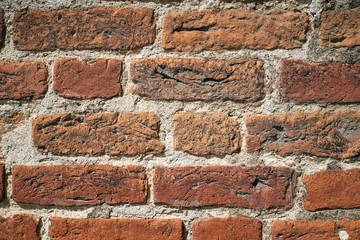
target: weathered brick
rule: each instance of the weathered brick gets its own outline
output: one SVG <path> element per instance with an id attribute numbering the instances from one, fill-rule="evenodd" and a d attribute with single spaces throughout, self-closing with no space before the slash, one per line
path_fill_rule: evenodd
<path id="1" fill-rule="evenodd" d="M 298 102 L 319 102 L 342 103 L 360 102 L 360 64 L 319 63 L 310 63 L 300 60 L 283 60 L 281 72 L 281 84 L 282 96 L 287 100 L 294 100 Z"/>
<path id="2" fill-rule="evenodd" d="M 37 231 L 39 225 L 39 221 L 35 216 L 31 215 L 23 214 L 15 215 L 8 218 L 4 218 L 0 216 L 0 240 L 36 240 L 40 240 L 40 237 Z"/>
<path id="3" fill-rule="evenodd" d="M 4 12 L 1 8 L 0 11 L 0 48 L 2 47 L 5 41 L 5 37 L 6 31 L 5 33 L 6 29 L 4 19 Z"/>
<path id="4" fill-rule="evenodd" d="M 349 47 L 360 46 L 360 7 L 352 9 L 348 9 L 350 10 L 338 9 L 329 11 L 325 11 L 322 13 L 321 20 L 320 33 L 321 45 L 328 47 Z"/>
<path id="5" fill-rule="evenodd" d="M 260 209 L 285 208 L 288 209 L 293 205 L 293 196 L 296 179 L 296 174 L 292 169 L 281 167 L 277 168 L 273 167 L 249 167 L 245 168 L 225 166 L 206 166 L 202 167 L 175 167 L 171 168 L 161 167 L 156 167 L 154 178 L 154 197 L 156 203 L 178 206 L 190 207 L 191 206 L 233 206 Z"/>
<path id="6" fill-rule="evenodd" d="M 273 222 L 272 231 L 272 240 L 306 240 L 323 239 L 329 240 L 352 239 L 360 239 L 360 220 L 353 220 L 343 219 L 338 221 L 328 220 L 277 220 Z"/>
<path id="7" fill-rule="evenodd" d="M 85 239 L 92 240 L 115 239 L 138 240 L 183 240 L 183 230 L 182 221 L 177 219 L 135 219 L 137 218 L 129 219 L 86 219 L 66 218 L 52 217 L 51 219 L 50 236 L 52 240 L 64 240 L 68 239 L 75 240 L 80 240 Z"/>
<path id="8" fill-rule="evenodd" d="M 160 154 L 164 152 L 164 146 L 159 138 L 160 119 L 154 113 L 135 113 L 123 112 L 121 113 L 101 113 L 85 115 L 59 114 L 54 114 L 42 115 L 33 121 L 33 140 L 36 147 L 43 152 L 49 152 L 56 155 L 102 155 L 106 154 L 111 155 L 119 155 L 121 154 L 130 156 L 149 153 L 154 154 Z"/>
<path id="9" fill-rule="evenodd" d="M 87 205 L 96 205 L 104 203 L 110 204 L 127 203 L 139 203 L 146 202 L 147 196 L 147 185 L 146 174 L 144 168 L 139 166 L 133 166 L 121 167 L 106 165 L 65 165 L 43 166 L 29 166 L 15 165 L 13 168 L 13 196 L 14 200 L 20 203 L 27 203 L 45 205 L 76 206 Z"/>
<path id="10" fill-rule="evenodd" d="M 122 91 L 121 86 L 122 64 L 121 60 L 109 59 L 99 59 L 92 61 L 87 61 L 70 58 L 57 60 L 55 63 L 54 70 L 54 82 L 53 89 L 61 96 L 67 98 L 79 99 L 102 98 L 110 98 L 119 95 Z"/>
<path id="11" fill-rule="evenodd" d="M 153 58 L 149 59 L 141 59 L 132 61 L 131 72 L 132 79 L 136 86 L 134 92 L 146 99 L 175 100 L 204 100 L 208 101 L 223 100 L 229 100 L 251 102 L 258 101 L 264 97 L 264 81 L 265 75 L 262 61 L 258 60 L 211 60 L 200 58 Z"/>
<path id="12" fill-rule="evenodd" d="M 0 163 L 0 202 L 6 195 L 6 188 L 5 183 L 6 185 L 5 174 L 5 164 L 1 162 Z"/>
<path id="13" fill-rule="evenodd" d="M 22 50 L 51 50 L 60 49 L 71 50 L 76 49 L 80 50 L 89 49 L 116 50 L 123 50 L 134 49 L 151 44 L 155 38 L 155 26 L 153 16 L 153 10 L 148 8 L 93 8 L 85 10 L 70 10 L 66 9 L 56 10 L 29 10 L 16 13 L 13 20 L 13 27 L 14 31 L 13 38 L 16 48 Z"/>
<path id="14" fill-rule="evenodd" d="M 352 170 L 327 170 L 316 173 L 312 175 L 305 175 L 303 180 L 305 184 L 307 192 L 306 198 L 304 201 L 304 207 L 308 210 L 313 211 L 325 209 L 350 208 L 360 208 L 360 169 L 354 169 Z"/>
<path id="15" fill-rule="evenodd" d="M 306 40 L 306 34 L 309 24 L 308 16 L 304 13 L 286 11 L 282 12 L 275 12 L 271 14 L 266 14 L 253 11 L 241 11 L 236 9 L 232 10 L 212 10 L 190 11 L 175 13 L 169 13 L 165 15 L 163 33 L 163 47 L 166 49 L 173 49 L 179 51 L 194 51 L 211 50 L 234 49 L 287 49 L 300 48 Z"/>
<path id="16" fill-rule="evenodd" d="M 209 219 L 196 221 L 193 225 L 193 239 L 196 240 L 205 240 L 203 239 L 212 240 L 247 239 L 256 240 L 262 240 L 262 225 L 259 220 L 242 217 L 228 217 L 226 218 L 211 218 Z"/>
<path id="17" fill-rule="evenodd" d="M 28 62 L 6 61 L 0 61 L 0 79 L 1 83 L 0 88 L 0 99 L 10 99 L 14 100 L 33 99 L 39 99 L 44 97 L 46 93 L 48 87 L 47 78 L 48 76 L 47 67 L 44 63 L 40 62 Z"/>
<path id="18" fill-rule="evenodd" d="M 261 115 L 255 115 L 248 117 L 246 124 L 248 133 L 246 137 L 248 153 L 252 153 L 256 151 L 275 152 L 281 156 L 308 154 L 320 157 L 330 157 L 343 159 L 359 156 L 360 152 L 360 128 L 358 127 L 360 123 L 360 112 L 344 110 L 336 112 L 325 111 L 315 112 L 297 112 L 289 114 Z"/>
<path id="19" fill-rule="evenodd" d="M 196 155 L 207 155 L 211 154 L 216 155 L 222 155 L 234 153 L 239 151 L 241 144 L 240 127 L 237 121 L 228 117 L 224 114 L 220 113 L 182 113 L 174 115 L 174 149 L 184 151 Z"/>
<path id="20" fill-rule="evenodd" d="M 0 142 L 4 134 L 12 130 L 25 121 L 25 116 L 23 112 L 19 111 L 14 111 L 16 112 L 6 112 L 6 113 L 1 115 L 0 118 Z M 2 150 L 0 148 L 0 160 L 4 160 L 2 159 L 4 158 Z"/>

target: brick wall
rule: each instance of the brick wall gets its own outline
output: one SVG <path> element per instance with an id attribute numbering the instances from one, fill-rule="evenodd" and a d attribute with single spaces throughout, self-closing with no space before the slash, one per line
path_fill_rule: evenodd
<path id="1" fill-rule="evenodd" d="M 360 3 L 356 0 L 286 0 L 155 0 L 127 1 L 95 0 L 65 1 L 5 0 L 0 3 L 0 239 L 113 239 L 236 240 L 301 239 L 360 240 Z"/>

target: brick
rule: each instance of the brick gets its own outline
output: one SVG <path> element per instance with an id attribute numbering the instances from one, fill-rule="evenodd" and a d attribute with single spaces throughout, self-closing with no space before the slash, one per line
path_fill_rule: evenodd
<path id="1" fill-rule="evenodd" d="M 193 240 L 203 240 L 205 239 L 210 240 L 222 240 L 237 239 L 241 239 L 262 240 L 262 225 L 259 220 L 242 217 L 229 217 L 225 218 L 211 218 L 209 219 L 196 221 L 193 225 Z"/>
<path id="2" fill-rule="evenodd" d="M 139 95 L 146 99 L 161 100 L 204 100 L 208 101 L 223 100 L 229 100 L 249 102 L 254 102 L 260 100 L 264 97 L 264 81 L 265 75 L 262 61 L 258 60 L 211 60 L 200 58 L 153 58 L 149 59 L 141 59 L 132 61 L 131 70 L 132 81 L 137 85 L 133 92 Z"/>
<path id="3" fill-rule="evenodd" d="M 326 209 L 349 208 L 360 208 L 360 169 L 355 169 L 351 170 L 327 170 L 316 173 L 312 175 L 305 175 L 303 180 L 307 191 L 306 199 L 304 201 L 304 207 L 310 211 L 314 211 Z"/>
<path id="4" fill-rule="evenodd" d="M 121 167 L 106 165 L 65 165 L 43 166 L 29 166 L 15 165 L 13 168 L 13 197 L 16 202 L 44 205 L 73 206 L 92 205 L 96 205 L 104 203 L 110 204 L 127 203 L 141 203 L 146 202 L 147 196 L 147 185 L 146 174 L 144 168 L 139 166 L 133 166 Z"/>
<path id="5" fill-rule="evenodd" d="M 1 162 L 0 163 L 0 202 L 6 195 L 6 188 L 5 184 L 6 186 L 5 173 L 5 164 Z"/>
<path id="6" fill-rule="evenodd" d="M 122 65 L 122 61 L 113 59 L 99 59 L 91 61 L 87 61 L 70 58 L 57 60 L 55 63 L 54 70 L 54 82 L 53 89 L 61 96 L 66 98 L 79 99 L 104 98 L 110 98 L 119 95 L 122 91 L 121 87 Z"/>
<path id="7" fill-rule="evenodd" d="M 360 121 L 360 112 L 345 110 L 336 112 L 325 111 L 315 112 L 298 112 L 287 114 L 263 115 L 255 115 L 248 117 L 246 122 L 247 128 L 247 134 L 246 139 L 248 152 L 252 153 L 257 151 L 274 152 L 281 156 L 296 155 L 298 156 L 303 154 L 321 157 L 329 157 L 341 159 L 357 157 L 360 153 L 360 128 L 358 128 Z"/>
<path id="8" fill-rule="evenodd" d="M 31 10 L 15 13 L 13 21 L 13 27 L 14 31 L 13 38 L 16 48 L 20 50 L 38 50 L 38 51 L 59 49 L 70 50 L 100 49 L 103 50 L 126 50 L 139 48 L 153 43 L 155 38 L 155 27 L 153 14 L 153 10 L 148 8 L 94 8 L 85 10 L 70 10 L 66 9 L 56 10 Z"/>
<path id="9" fill-rule="evenodd" d="M 286 11 L 268 14 L 252 11 L 243 11 L 236 9 L 231 10 L 212 10 L 190 11 L 175 13 L 169 13 L 165 15 L 163 31 L 163 47 L 169 50 L 184 51 L 188 52 L 190 51 L 217 50 L 230 49 L 228 50 L 243 49 L 287 49 L 300 48 L 306 40 L 306 35 L 309 25 L 309 21 L 308 16 L 304 13 Z"/>
<path id="10" fill-rule="evenodd" d="M 294 187 L 296 180 L 296 174 L 292 169 L 281 167 L 249 167 L 245 168 L 225 166 L 205 166 L 203 167 L 175 167 L 171 168 L 161 167 L 156 167 L 154 178 L 154 197 L 156 203 L 177 206 L 189 207 L 200 206 L 232 206 L 258 209 L 291 208 L 293 204 Z"/>
<path id="11" fill-rule="evenodd" d="M 138 219 L 134 218 L 130 219 L 86 219 L 66 218 L 52 217 L 51 219 L 50 236 L 52 240 L 64 240 L 68 239 L 75 240 L 79 240 L 86 239 L 91 240 L 114 239 L 139 240 L 183 240 L 183 230 L 182 221 L 177 219 Z"/>
<path id="12" fill-rule="evenodd" d="M 111 155 L 123 155 L 132 156 L 140 154 L 160 154 L 164 152 L 164 147 L 159 138 L 160 119 L 154 113 L 135 113 L 123 112 L 121 113 L 101 113 L 85 115 L 59 114 L 54 114 L 42 115 L 33 121 L 33 141 L 35 146 L 41 151 L 45 153 L 49 152 L 56 155 L 72 155 L 76 156 L 83 155 L 97 156 L 106 154 Z"/>
<path id="13" fill-rule="evenodd" d="M 338 48 L 336 47 L 349 47 L 360 46 L 360 7 L 355 8 L 347 10 L 341 9 L 332 10 L 323 12 L 321 17 L 320 36 L 322 46 Z"/>
<path id="14" fill-rule="evenodd" d="M 21 214 L 17 214 L 19 215 L 14 215 L 8 218 L 4 218 L 0 216 L 0 240 L 40 240 L 40 237 L 36 229 L 39 227 L 39 222 L 37 218 L 33 215 Z"/>
<path id="15" fill-rule="evenodd" d="M 174 115 L 174 148 L 177 150 L 184 151 L 196 155 L 207 155 L 211 154 L 216 155 L 224 155 L 239 152 L 241 144 L 240 127 L 237 121 L 228 117 L 224 114 L 220 113 L 182 113 Z"/>
<path id="16" fill-rule="evenodd" d="M 305 240 L 324 239 L 329 240 L 352 239 L 360 239 L 360 220 L 355 221 L 346 219 L 343 219 L 338 221 L 328 220 L 277 220 L 273 222 L 272 231 L 272 240 Z M 348 238 L 340 237 L 342 235 L 348 236 Z"/>
<path id="17" fill-rule="evenodd" d="M 0 142 L 3 136 L 3 135 L 17 127 L 25 121 L 25 116 L 23 112 L 19 111 L 14 111 L 16 112 L 7 112 L 1 116 L 0 117 Z M 4 158 L 1 148 L 0 150 L 0 160 L 3 160 Z M 1 196 L 0 198 L 1 200 Z"/>
<path id="18" fill-rule="evenodd" d="M 6 28 L 5 25 L 4 16 L 4 12 L 1 8 L 0 11 L 0 47 L 2 47 L 5 41 Z"/>
<path id="19" fill-rule="evenodd" d="M 47 91 L 48 86 L 47 79 L 48 76 L 47 67 L 44 63 L 40 62 L 29 62 L 7 61 L 0 61 L 0 79 L 1 83 L 0 88 L 0 99 L 22 100 L 33 99 L 39 99 L 44 97 Z"/>
<path id="20" fill-rule="evenodd" d="M 287 100 L 294 100 L 301 103 L 308 102 L 319 102 L 342 103 L 360 102 L 360 64 L 319 63 L 310 63 L 300 60 L 283 60 L 281 71 L 281 84 L 282 96 Z"/>

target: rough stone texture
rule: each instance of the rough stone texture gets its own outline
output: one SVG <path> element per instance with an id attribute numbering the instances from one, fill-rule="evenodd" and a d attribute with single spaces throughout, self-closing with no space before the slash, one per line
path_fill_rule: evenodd
<path id="1" fill-rule="evenodd" d="M 29 62 L 7 61 L 0 61 L 0 99 L 24 100 L 29 99 L 39 99 L 44 97 L 47 91 L 48 86 L 47 79 L 48 76 L 47 67 L 44 63 L 38 62 Z"/>
<path id="2" fill-rule="evenodd" d="M 156 58 L 154 59 L 140 59 L 132 61 L 131 74 L 133 82 L 136 84 L 135 93 L 147 99 L 172 100 L 184 100 L 188 101 L 201 100 L 211 101 L 222 100 L 229 100 L 250 102 L 254 102 L 263 98 L 265 93 L 263 89 L 265 75 L 262 61 L 252 60 L 211 60 L 199 58 Z"/>
<path id="3" fill-rule="evenodd" d="M 360 239 L 360 220 L 354 221 L 346 219 L 343 219 L 336 222 L 332 220 L 276 220 L 273 222 L 272 233 L 272 240 L 310 240 L 321 239 L 332 240 L 355 239 Z M 341 232 L 345 231 L 349 238 L 340 238 Z"/>
<path id="4" fill-rule="evenodd" d="M 180 51 L 192 51 L 234 49 L 287 49 L 300 48 L 306 40 L 306 33 L 309 26 L 308 16 L 304 13 L 286 11 L 282 12 L 275 12 L 271 14 L 265 14 L 252 11 L 243 11 L 236 9 L 232 10 L 213 10 L 191 11 L 172 13 L 168 13 L 165 15 L 163 31 L 163 48 Z"/>
<path id="5" fill-rule="evenodd" d="M 275 152 L 281 156 L 308 154 L 320 157 L 329 157 L 342 159 L 356 157 L 360 155 L 360 128 L 358 127 L 360 123 L 360 112 L 345 110 L 336 112 L 325 111 L 315 112 L 297 112 L 289 114 L 263 115 L 255 115 L 248 117 L 246 122 L 247 128 L 247 134 L 246 139 L 248 152 L 251 153 L 258 151 Z"/>
<path id="6" fill-rule="evenodd" d="M 33 121 L 33 137 L 34 145 L 40 150 L 45 153 L 49 152 L 56 155 L 90 155 L 94 156 L 107 154 L 110 155 L 119 155 L 121 154 L 131 156 L 141 154 L 160 154 L 164 152 L 164 146 L 159 138 L 160 119 L 154 113 L 134 113 L 125 112 L 121 113 L 101 113 L 85 115 L 59 114 L 54 114 L 42 115 Z"/>
<path id="7" fill-rule="evenodd" d="M 123 50 L 134 49 L 151 44 L 155 38 L 155 26 L 153 16 L 153 10 L 148 8 L 95 8 L 86 10 L 70 10 L 66 9 L 58 10 L 33 10 L 23 11 L 15 14 L 13 21 L 13 26 L 14 32 L 13 37 L 14 43 L 19 50 L 51 50 L 60 49 L 71 50 L 76 49 L 80 50 L 89 49 L 116 50 Z"/>
<path id="8" fill-rule="evenodd" d="M 283 60 L 281 72 L 281 84 L 282 96 L 287 100 L 294 100 L 298 102 L 319 102 L 342 103 L 360 102 L 360 64 L 354 64 L 324 63 L 318 64 L 310 63 L 300 60 Z"/>
<path id="9" fill-rule="evenodd" d="M 25 116 L 23 112 L 19 111 L 15 111 L 15 112 L 5 114 L 1 116 L 0 117 L 0 142 L 3 136 L 3 135 L 12 130 L 18 126 L 25 121 Z M 3 160 L 4 158 L 2 150 L 0 148 L 0 160 Z"/>
<path id="10" fill-rule="evenodd" d="M 6 190 L 5 183 L 6 185 L 5 174 L 5 163 L 0 162 L 0 202 L 6 195 Z"/>
<path id="11" fill-rule="evenodd" d="M 142 203 L 146 202 L 147 196 L 147 183 L 145 169 L 139 166 L 133 166 L 121 167 L 106 165 L 66 165 L 44 166 L 27 166 L 15 165 L 13 168 L 13 197 L 16 202 L 21 203 L 27 203 L 45 205 L 76 206 L 87 205 L 96 205 L 104 203 L 110 204 L 127 203 Z"/>
<path id="12" fill-rule="evenodd" d="M 0 48 L 2 47 L 5 41 L 5 37 L 6 31 L 5 33 L 6 29 L 4 19 L 4 12 L 0 7 Z"/>
<path id="13" fill-rule="evenodd" d="M 39 222 L 35 216 L 31 215 L 24 214 L 14 215 L 8 218 L 4 218 L 0 216 L 0 240 L 40 240 L 40 237 L 37 231 L 37 229 Z"/>
<path id="14" fill-rule="evenodd" d="M 193 239 L 196 240 L 232 240 L 241 239 L 262 240 L 262 225 L 259 220 L 242 217 L 228 217 L 226 218 L 211 218 L 209 219 L 196 221 L 193 225 Z"/>
<path id="15" fill-rule="evenodd" d="M 320 33 L 321 45 L 328 47 L 349 47 L 360 46 L 360 6 L 353 9 L 346 10 L 342 9 L 338 9 L 329 11 L 323 11 L 321 18 L 321 22 Z"/>
<path id="16" fill-rule="evenodd" d="M 174 167 L 170 168 L 164 167 L 156 167 L 154 178 L 154 198 L 156 203 L 178 206 L 188 207 L 193 206 L 233 206 L 260 209 L 285 208 L 291 208 L 293 204 L 293 198 L 296 179 L 296 174 L 291 168 L 259 167 L 248 167 L 244 168 L 224 166 L 201 166 L 197 167 Z"/>
<path id="17" fill-rule="evenodd" d="M 304 201 L 304 206 L 307 210 L 314 211 L 326 209 L 351 208 L 360 208 L 360 169 L 347 170 L 349 171 L 337 170 L 328 170 L 319 172 L 313 175 L 305 175 L 303 180 L 307 191 L 306 199 Z"/>
<path id="18" fill-rule="evenodd" d="M 239 151 L 241 144 L 240 127 L 237 121 L 228 117 L 224 114 L 220 113 L 182 113 L 174 115 L 174 149 L 184 151 L 196 155 L 207 155 L 211 154 L 216 155 L 222 155 L 234 153 Z"/>
<path id="19" fill-rule="evenodd" d="M 84 219 L 66 218 L 52 217 L 51 219 L 50 236 L 52 240 L 64 240 L 68 239 L 75 240 L 80 240 L 85 239 L 92 240 L 115 239 L 138 240 L 182 240 L 183 238 L 182 221 L 175 219 L 135 219 L 137 218 L 129 219 Z"/>
<path id="20" fill-rule="evenodd" d="M 67 98 L 80 99 L 103 98 L 110 98 L 119 95 L 122 91 L 121 87 L 122 65 L 122 61 L 113 59 L 99 59 L 91 61 L 87 61 L 70 58 L 57 60 L 55 63 L 54 70 L 54 80 L 53 89 L 61 96 Z"/>

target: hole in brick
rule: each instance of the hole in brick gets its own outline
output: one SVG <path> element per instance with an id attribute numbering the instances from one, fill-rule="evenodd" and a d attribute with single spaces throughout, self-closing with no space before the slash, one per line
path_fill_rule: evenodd
<path id="1" fill-rule="evenodd" d="M 282 132 L 284 129 L 284 127 L 280 126 L 274 126 L 272 127 L 278 131 Z"/>
<path id="2" fill-rule="evenodd" d="M 62 15 L 59 14 L 57 17 L 57 19 L 59 22 L 62 18 Z"/>

